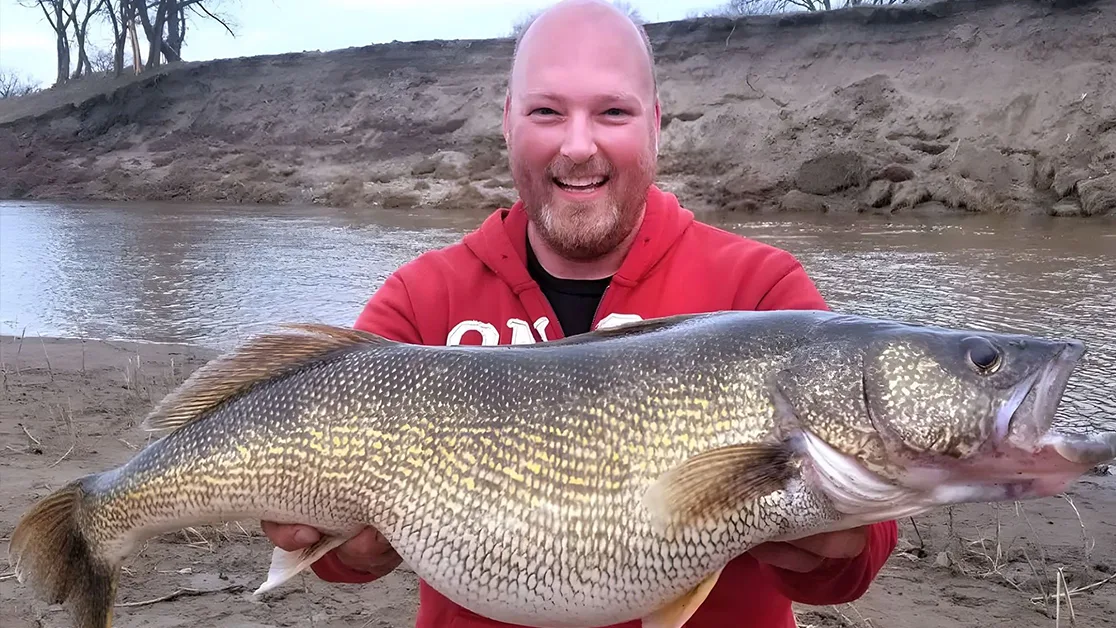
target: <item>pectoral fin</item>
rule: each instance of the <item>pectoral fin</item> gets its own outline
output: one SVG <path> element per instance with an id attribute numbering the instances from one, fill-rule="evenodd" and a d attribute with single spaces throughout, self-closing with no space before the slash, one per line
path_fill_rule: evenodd
<path id="1" fill-rule="evenodd" d="M 642 628 L 681 628 L 694 614 L 710 593 L 720 576 L 722 569 L 718 569 L 692 590 L 668 605 L 661 608 L 649 616 L 642 619 Z"/>
<path id="2" fill-rule="evenodd" d="M 275 547 L 267 579 L 252 595 L 258 595 L 276 588 L 308 567 L 331 550 L 348 540 L 346 536 L 332 536 L 324 535 L 313 545 L 298 551 L 291 552 Z"/>
<path id="3" fill-rule="evenodd" d="M 793 472 L 791 450 L 782 444 L 755 443 L 732 445 L 699 454 L 665 473 L 650 486 L 644 497 L 644 502 L 656 523 L 664 526 L 673 523 L 684 525 L 694 518 L 717 515 L 726 511 L 740 508 L 745 502 L 761 497 L 782 488 Z"/>

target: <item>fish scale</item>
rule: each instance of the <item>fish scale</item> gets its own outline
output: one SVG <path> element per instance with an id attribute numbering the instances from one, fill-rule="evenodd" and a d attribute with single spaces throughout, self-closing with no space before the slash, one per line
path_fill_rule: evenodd
<path id="1" fill-rule="evenodd" d="M 725 564 L 757 544 L 883 520 L 963 499 L 996 501 L 1053 494 L 1097 460 L 1116 457 L 1116 434 L 1087 441 L 1023 441 L 1044 435 L 1071 369 L 1083 351 L 1081 343 L 923 327 L 825 312 L 733 312 L 667 317 L 537 345 L 502 347 L 430 347 L 397 343 L 361 332 L 313 324 L 263 336 L 201 368 L 153 410 L 144 426 L 172 430 L 119 468 L 77 479 L 33 506 L 13 532 L 10 553 L 18 577 L 57 602 L 70 602 L 78 628 L 109 627 L 121 561 L 149 537 L 191 525 L 250 518 L 315 525 L 325 533 L 321 543 L 296 553 L 277 549 L 261 593 L 273 589 L 367 525 L 377 528 L 418 575 L 444 595 L 476 613 L 501 621 L 532 626 L 602 626 L 639 618 L 651 628 L 679 627 L 707 595 Z M 981 372 L 968 357 L 982 340 L 994 343 L 1003 358 L 995 372 Z M 950 477 L 946 471 L 980 462 L 991 452 L 1019 466 Z M 1035 467 L 1036 452 L 1049 456 L 1048 469 Z"/>

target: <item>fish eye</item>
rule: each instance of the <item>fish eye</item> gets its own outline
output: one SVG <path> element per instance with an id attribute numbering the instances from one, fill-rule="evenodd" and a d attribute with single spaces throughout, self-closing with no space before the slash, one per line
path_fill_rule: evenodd
<path id="1" fill-rule="evenodd" d="M 969 337 L 962 342 L 966 350 L 966 355 L 970 363 L 982 374 L 990 374 L 996 372 L 1002 363 L 1002 353 L 987 339 L 980 337 Z"/>

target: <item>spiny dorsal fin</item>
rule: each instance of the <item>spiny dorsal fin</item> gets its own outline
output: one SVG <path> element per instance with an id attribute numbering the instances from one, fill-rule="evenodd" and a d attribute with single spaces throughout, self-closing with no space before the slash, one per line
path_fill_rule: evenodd
<path id="1" fill-rule="evenodd" d="M 520 345 L 509 345 L 517 348 L 548 347 L 583 344 L 617 338 L 630 337 L 679 326 L 693 320 L 710 316 L 710 313 L 697 313 L 695 314 L 682 314 L 659 317 L 623 323 L 615 326 L 596 329 L 583 333 L 543 343 Z"/>
<path id="2" fill-rule="evenodd" d="M 359 330 L 320 324 L 288 324 L 281 327 L 292 331 L 282 331 L 260 335 L 250 340 L 242 346 L 203 365 L 175 390 L 162 399 L 142 423 L 144 430 L 176 429 L 188 423 L 234 396 L 257 384 L 304 367 L 335 351 L 361 346 L 391 342 L 383 337 Z"/>
<path id="3" fill-rule="evenodd" d="M 741 508 L 748 502 L 785 487 L 786 480 L 794 473 L 792 454 L 787 445 L 755 443 L 731 445 L 698 454 L 660 476 L 647 490 L 643 500 L 656 524 L 665 528 L 671 524 L 687 525 L 695 518 L 719 516 L 727 511 Z"/>

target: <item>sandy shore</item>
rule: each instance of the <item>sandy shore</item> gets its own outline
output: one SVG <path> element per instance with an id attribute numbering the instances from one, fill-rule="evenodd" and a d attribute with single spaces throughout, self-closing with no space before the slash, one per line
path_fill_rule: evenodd
<path id="1" fill-rule="evenodd" d="M 1093 587 L 1071 596 L 1077 627 L 1100 628 L 1116 624 L 1116 476 L 1089 476 L 1074 488 L 1068 497 L 1025 503 L 1022 508 L 969 506 L 902 523 L 900 546 L 867 596 L 850 606 L 800 609 L 800 627 L 941 628 L 1011 626 L 1015 628 L 1055 626 L 1054 607 L 1043 604 L 1043 590 L 1052 595 L 1060 568 L 1070 589 Z M 69 479 L 122 463 L 147 441 L 137 425 L 152 404 L 213 354 L 186 346 L 28 338 L 0 338 L 0 546 L 5 547 L 18 518 L 33 501 Z M 249 593 L 265 578 L 271 547 L 254 521 L 156 538 L 126 562 L 116 613 L 116 628 L 163 628 L 225 625 L 230 628 L 259 628 L 285 626 L 404 627 L 413 625 L 417 595 L 417 578 L 404 567 L 379 582 L 367 586 L 326 584 L 307 573 L 273 596 L 253 602 Z M 0 560 L 0 600 L 6 628 L 67 627 L 65 613 L 34 598 L 10 576 L 10 566 Z M 1062 604 L 1062 626 L 1068 626 L 1068 608 Z"/>

